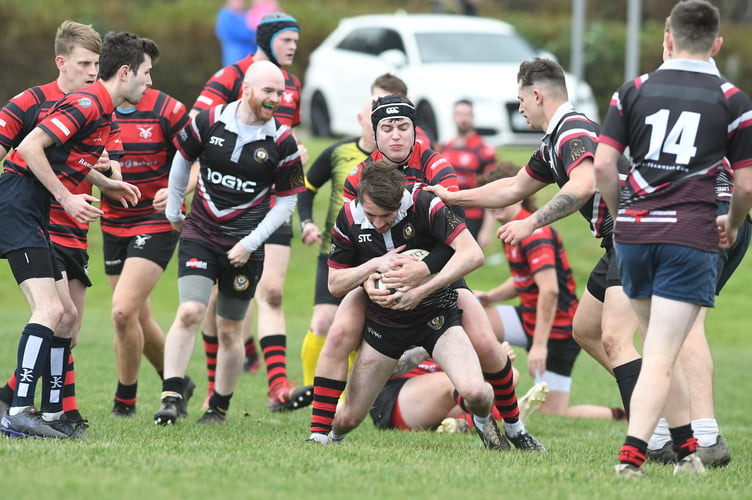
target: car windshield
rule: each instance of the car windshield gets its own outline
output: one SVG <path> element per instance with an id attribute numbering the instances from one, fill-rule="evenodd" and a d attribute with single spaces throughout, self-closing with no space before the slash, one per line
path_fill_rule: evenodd
<path id="1" fill-rule="evenodd" d="M 437 63 L 517 63 L 535 57 L 535 51 L 521 38 L 515 34 L 473 33 L 416 33 L 416 39 L 421 59 L 424 64 Z"/>

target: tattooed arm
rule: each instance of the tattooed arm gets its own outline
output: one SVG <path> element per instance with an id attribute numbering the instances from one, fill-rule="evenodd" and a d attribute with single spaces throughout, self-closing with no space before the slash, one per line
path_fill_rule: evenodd
<path id="1" fill-rule="evenodd" d="M 569 180 L 551 200 L 526 219 L 517 220 L 507 223 L 498 230 L 497 235 L 501 241 L 508 244 L 515 245 L 531 235 L 535 229 L 542 227 L 567 216 L 579 210 L 595 193 L 596 186 L 592 159 L 586 158 L 571 170 Z"/>
<path id="2" fill-rule="evenodd" d="M 399 359 L 397 365 L 391 375 L 391 378 L 398 377 L 407 373 L 413 369 L 419 366 L 420 363 L 429 357 L 427 352 L 423 347 L 417 346 L 405 351 Z"/>

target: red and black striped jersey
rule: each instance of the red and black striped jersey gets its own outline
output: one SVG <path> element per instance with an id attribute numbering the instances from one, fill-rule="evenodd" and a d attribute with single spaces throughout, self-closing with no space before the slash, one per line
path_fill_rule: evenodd
<path id="1" fill-rule="evenodd" d="M 407 161 L 398 167 L 406 175 L 406 184 L 421 183 L 432 185 L 439 184 L 452 191 L 457 191 L 459 187 L 457 181 L 457 177 L 452 165 L 445 156 L 416 142 L 412 152 Z M 383 159 L 382 153 L 377 150 L 354 168 L 345 181 L 343 189 L 343 197 L 346 202 L 357 198 L 358 188 L 362 170 L 375 161 Z"/>
<path id="2" fill-rule="evenodd" d="M 600 141 L 622 151 L 629 147 L 633 165 L 629 172 L 619 200 L 615 240 L 624 243 L 665 243 L 682 245 L 709 252 L 718 251 L 718 231 L 716 225 L 716 178 L 726 156 L 733 170 L 752 166 L 752 104 L 746 94 L 722 77 L 715 66 L 709 62 L 688 60 L 668 60 L 654 72 L 639 77 L 622 85 L 614 95 L 601 134 Z"/>
<path id="3" fill-rule="evenodd" d="M 254 61 L 254 55 L 250 54 L 245 58 L 221 69 L 208 80 L 199 96 L 193 104 L 192 110 L 201 111 L 222 104 L 227 104 L 240 98 L 242 93 L 242 83 L 245 73 Z M 285 91 L 279 106 L 275 112 L 275 117 L 283 124 L 292 128 L 300 124 L 300 101 L 301 85 L 298 78 L 284 69 L 280 68 L 284 76 L 285 82 Z"/>
<path id="4" fill-rule="evenodd" d="M 516 245 L 505 244 L 504 248 L 516 292 L 520 299 L 520 309 L 522 322 L 526 334 L 533 337 L 535 329 L 539 290 L 535 280 L 535 274 L 544 269 L 555 268 L 559 293 L 556 313 L 550 334 L 550 339 L 564 339 L 572 337 L 572 322 L 578 303 L 572 270 L 560 236 L 552 226 L 546 225 L 535 230 L 533 234 Z M 520 220 L 532 215 L 522 208 L 514 220 Z"/>
<path id="5" fill-rule="evenodd" d="M 175 144 L 180 154 L 189 161 L 200 160 L 199 176 L 190 211 L 180 236 L 208 242 L 213 246 L 228 249 L 255 229 L 269 210 L 272 189 L 279 196 L 296 195 L 305 189 L 303 171 L 297 144 L 289 127 L 273 119 L 260 126 L 242 126 L 237 123 L 237 110 L 240 100 L 199 112 L 175 138 Z M 254 254 L 254 258 L 261 258 L 263 251 L 263 245 Z"/>
<path id="6" fill-rule="evenodd" d="M 0 111 L 0 144 L 7 152 L 17 146 L 37 125 L 40 120 L 45 116 L 58 100 L 62 99 L 65 95 L 58 85 L 56 80 L 44 85 L 32 87 L 20 93 L 11 99 Z"/>
<path id="7" fill-rule="evenodd" d="M 42 104 L 27 107 L 28 117 L 24 118 L 24 123 L 31 123 L 31 113 L 38 112 L 45 108 L 49 109 L 46 115 L 37 115 L 38 126 L 53 138 L 57 145 L 45 149 L 45 154 L 54 171 L 65 187 L 75 194 L 82 193 L 91 193 L 91 185 L 83 180 L 106 147 L 112 159 L 118 159 L 122 151 L 118 126 L 112 124 L 113 105 L 111 97 L 100 80 L 87 87 L 63 96 L 51 106 Z M 85 249 L 88 225 L 77 223 L 53 200 L 51 204 L 50 217 L 50 236 L 53 243 L 72 248 Z M 8 157 L 5 165 L 6 171 L 29 176 L 33 175 L 22 157 L 14 150 Z M 54 88 L 48 87 L 51 92 L 49 97 L 54 99 Z"/>
<path id="8" fill-rule="evenodd" d="M 103 196 L 101 207 L 104 213 L 101 219 L 101 228 L 106 233 L 121 237 L 130 237 L 140 234 L 148 234 L 172 231 L 172 227 L 163 214 L 156 211 L 153 206 L 154 197 L 159 190 L 167 187 L 170 167 L 176 150 L 172 141 L 189 121 L 186 107 L 179 101 L 159 90 L 149 89 L 136 107 L 124 110 L 115 109 L 116 119 L 121 131 L 121 137 L 124 154 L 120 159 L 120 163 L 123 180 L 137 186 L 141 192 L 141 196 L 136 206 L 123 207 L 120 203 Z"/>
<path id="9" fill-rule="evenodd" d="M 496 152 L 493 147 L 483 142 L 482 136 L 472 131 L 461 145 L 452 140 L 442 146 L 439 151 L 447 158 L 454 168 L 457 175 L 458 184 L 460 189 L 469 189 L 477 187 L 477 176 L 494 168 L 496 164 Z M 465 207 L 465 218 L 483 219 L 483 210 L 478 208 Z"/>

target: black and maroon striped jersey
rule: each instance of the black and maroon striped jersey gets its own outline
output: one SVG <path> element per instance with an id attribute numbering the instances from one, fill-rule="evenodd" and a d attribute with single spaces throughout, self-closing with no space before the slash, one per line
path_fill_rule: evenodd
<path id="1" fill-rule="evenodd" d="M 221 69 L 208 80 L 199 96 L 194 103 L 192 109 L 196 111 L 204 110 L 218 105 L 230 103 L 240 98 L 242 93 L 242 83 L 245 73 L 254 61 L 254 55 L 250 54 L 245 58 Z M 298 78 L 284 69 L 280 68 L 284 76 L 285 82 L 285 92 L 275 113 L 275 117 L 283 124 L 292 128 L 300 124 L 300 101 L 301 85 Z"/>
<path id="2" fill-rule="evenodd" d="M 167 187 L 170 167 L 176 150 L 172 141 L 187 124 L 189 120 L 186 108 L 182 103 L 163 92 L 155 89 L 149 89 L 136 107 L 124 110 L 116 109 L 116 119 L 121 131 L 121 139 L 124 153 L 120 160 L 121 169 L 123 180 L 137 186 L 141 192 L 141 196 L 136 206 L 123 207 L 119 202 L 102 197 L 101 209 L 105 212 L 101 218 L 101 227 L 104 232 L 119 237 L 130 237 L 140 234 L 148 234 L 172 231 L 172 227 L 163 214 L 156 211 L 153 206 L 154 197 L 159 190 Z"/>
<path id="3" fill-rule="evenodd" d="M 576 112 L 571 104 L 567 102 L 559 107 L 550 121 L 550 125 L 539 149 L 534 152 L 525 168 L 527 172 L 532 178 L 545 183 L 556 183 L 560 188 L 568 182 L 571 170 L 579 165 L 585 158 L 594 159 L 600 126 L 583 115 Z M 610 237 L 613 229 L 613 222 L 607 208 L 598 191 L 594 195 L 579 211 L 588 222 L 593 235 L 598 238 Z M 626 173 L 627 165 L 623 158 L 619 168 Z"/>
<path id="4" fill-rule="evenodd" d="M 516 292 L 519 296 L 522 325 L 527 335 L 534 336 L 539 293 L 539 289 L 535 281 L 535 274 L 543 269 L 555 268 L 559 293 L 556 312 L 550 334 L 550 339 L 566 339 L 572 337 L 572 322 L 578 303 L 572 270 L 560 236 L 552 226 L 546 225 L 535 230 L 531 235 L 516 245 L 505 244 L 504 248 Z M 524 219 L 531 215 L 528 211 L 521 209 L 515 220 Z"/>
<path id="5" fill-rule="evenodd" d="M 457 144 L 454 139 L 441 146 L 440 151 L 449 161 L 455 169 L 458 183 L 460 189 L 469 189 L 477 187 L 477 176 L 492 169 L 496 164 L 496 152 L 493 147 L 485 143 L 480 135 L 472 131 L 467 137 L 463 144 Z M 466 206 L 465 211 L 466 218 L 483 219 L 483 209 Z"/>
<path id="6" fill-rule="evenodd" d="M 639 77 L 622 85 L 613 96 L 600 138 L 602 142 L 622 151 L 628 147 L 633 164 L 621 193 L 614 240 L 625 243 L 663 243 L 683 245 L 714 253 L 718 248 L 718 233 L 716 225 L 715 184 L 725 155 L 732 170 L 752 166 L 752 104 L 747 96 L 732 84 L 722 78 L 713 64 L 701 61 L 669 60 L 653 72 Z"/>
<path id="7" fill-rule="evenodd" d="M 190 212 L 186 219 L 181 236 L 208 242 L 213 246 L 228 249 L 256 228 L 269 210 L 272 191 L 278 196 L 296 195 L 305 189 L 303 171 L 298 147 L 289 127 L 274 119 L 255 127 L 239 124 L 236 118 L 239 101 L 200 112 L 174 139 L 178 150 L 188 161 L 200 160 L 200 173 Z M 253 257 L 262 258 L 263 244 Z"/>
<path id="8" fill-rule="evenodd" d="M 444 155 L 426 147 L 422 143 L 416 142 L 412 152 L 406 162 L 398 167 L 405 174 L 407 184 L 422 183 L 433 185 L 439 184 L 452 191 L 458 191 L 457 176 L 452 165 Z M 383 159 L 382 153 L 378 150 L 373 152 L 370 156 L 356 166 L 345 181 L 343 189 L 343 196 L 346 202 L 357 198 L 358 188 L 362 170 L 375 161 Z"/>
<path id="9" fill-rule="evenodd" d="M 378 257 L 404 244 L 408 248 L 432 249 L 439 244 L 449 245 L 466 226 L 463 220 L 455 215 L 454 211 L 433 194 L 421 189 L 421 184 L 405 188 L 400 209 L 388 232 L 382 234 L 376 231 L 366 216 L 358 200 L 347 201 L 340 211 L 332 233 L 332 247 L 328 262 L 329 267 L 339 269 L 355 267 L 373 258 Z M 449 287 L 444 287 L 425 298 L 413 311 L 396 311 L 382 308 L 369 301 L 367 307 L 367 316 L 378 324 L 403 328 L 407 326 L 423 323 L 440 314 L 442 309 L 456 302 L 456 291 Z"/>
<path id="10" fill-rule="evenodd" d="M 32 131 L 58 100 L 62 99 L 65 95 L 58 85 L 56 80 L 47 84 L 30 88 L 13 97 L 0 111 L 0 144 L 7 152 L 19 145 L 22 139 Z"/>

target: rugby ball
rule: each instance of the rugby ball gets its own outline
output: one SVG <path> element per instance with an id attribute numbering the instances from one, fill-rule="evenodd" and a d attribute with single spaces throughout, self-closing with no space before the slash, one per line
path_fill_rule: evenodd
<path id="1" fill-rule="evenodd" d="M 428 250 L 417 248 L 411 248 L 405 250 L 401 252 L 401 254 L 410 256 L 416 259 L 421 261 L 429 254 Z M 380 278 L 375 281 L 375 287 L 378 289 L 385 289 L 386 287 L 382 283 Z M 391 293 L 395 293 L 395 289 L 390 289 Z"/>

